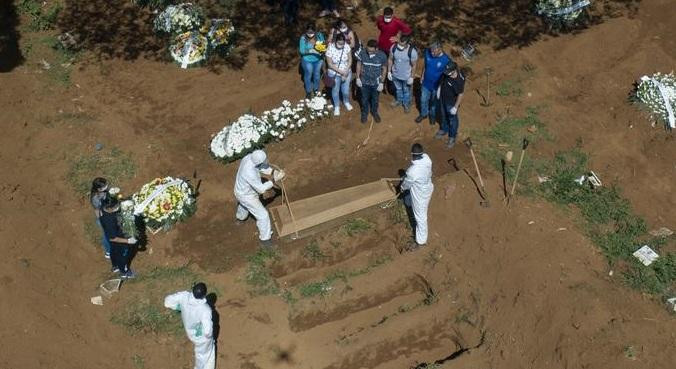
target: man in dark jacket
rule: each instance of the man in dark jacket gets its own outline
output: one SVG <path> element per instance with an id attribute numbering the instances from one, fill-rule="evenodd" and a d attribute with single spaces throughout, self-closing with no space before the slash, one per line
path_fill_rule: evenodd
<path id="1" fill-rule="evenodd" d="M 442 76 L 440 84 L 437 91 L 438 103 L 440 106 L 442 120 L 441 127 L 434 138 L 443 139 L 448 135 L 447 147 L 451 148 L 455 145 L 459 125 L 458 110 L 464 96 L 465 78 L 459 70 L 457 64 L 451 61 L 446 67 Z"/>
<path id="2" fill-rule="evenodd" d="M 102 213 L 100 220 L 105 235 L 108 239 L 111 245 L 111 261 L 113 265 L 113 272 L 119 272 L 122 279 L 130 279 L 136 276 L 129 267 L 130 258 L 132 253 L 131 247 L 138 242 L 134 237 L 126 238 L 119 224 L 119 217 L 120 205 L 117 199 L 113 196 L 107 196 L 102 203 Z"/>

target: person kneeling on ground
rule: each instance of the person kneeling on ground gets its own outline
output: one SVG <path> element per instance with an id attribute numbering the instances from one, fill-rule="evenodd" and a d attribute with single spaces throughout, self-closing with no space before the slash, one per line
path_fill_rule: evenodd
<path id="1" fill-rule="evenodd" d="M 452 148 L 455 144 L 459 126 L 458 110 L 464 96 L 465 78 L 459 70 L 456 63 L 450 62 L 446 67 L 437 91 L 438 103 L 440 107 L 442 121 L 440 129 L 434 137 L 442 140 L 448 133 L 449 137 L 447 147 Z"/>
<path id="2" fill-rule="evenodd" d="M 180 311 L 185 331 L 188 337 L 194 344 L 194 350 L 195 362 L 194 369 L 215 369 L 216 352 L 213 335 L 213 328 L 212 311 L 206 300 L 207 292 L 207 288 L 205 284 L 200 282 L 193 285 L 192 292 L 186 291 L 182 291 L 166 296 L 164 302 L 165 307 L 173 310 Z"/>
<path id="3" fill-rule="evenodd" d="M 366 48 L 361 51 L 357 56 L 358 61 L 356 69 L 357 74 L 356 85 L 361 88 L 361 124 L 366 123 L 369 111 L 369 109 L 376 123 L 380 123 L 381 119 L 378 112 L 378 105 L 379 93 L 383 91 L 385 76 L 386 72 L 387 58 L 383 52 L 377 49 L 377 44 L 376 40 L 372 39 L 367 42 Z"/>
<path id="4" fill-rule="evenodd" d="M 418 143 L 414 143 L 411 149 L 412 165 L 408 168 L 401 184 L 401 190 L 405 192 L 404 199 L 406 206 L 412 208 L 415 220 L 415 243 L 410 244 L 408 250 L 411 251 L 425 245 L 428 237 L 427 212 L 434 188 L 432 181 L 432 162 L 428 155 L 424 153 L 422 145 Z"/>
<path id="5" fill-rule="evenodd" d="M 284 171 L 275 171 L 269 166 L 265 152 L 261 150 L 256 150 L 245 156 L 241 161 L 236 177 L 234 191 L 235 196 L 238 202 L 236 213 L 236 217 L 238 221 L 242 222 L 246 220 L 250 214 L 254 216 L 258 230 L 261 246 L 269 247 L 273 245 L 271 239 L 273 233 L 269 214 L 263 205 L 260 200 L 260 196 L 274 187 L 274 182 L 284 179 Z M 261 179 L 261 175 L 271 175 L 273 180 L 263 183 Z"/>
<path id="6" fill-rule="evenodd" d="M 119 224 L 120 202 L 113 196 L 108 196 L 102 200 L 102 216 L 99 218 L 105 234 L 111 246 L 110 256 L 113 267 L 112 272 L 119 272 L 122 279 L 128 279 L 135 278 L 135 275 L 129 267 L 130 258 L 132 254 L 131 245 L 135 245 L 137 241 L 134 237 L 124 238 L 124 234 Z"/>

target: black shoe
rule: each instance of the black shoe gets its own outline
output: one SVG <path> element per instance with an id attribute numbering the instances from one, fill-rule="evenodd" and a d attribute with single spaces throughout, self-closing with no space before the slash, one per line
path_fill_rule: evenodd
<path id="1" fill-rule="evenodd" d="M 421 245 L 416 242 L 412 240 L 410 240 L 405 249 L 406 251 L 411 252 L 415 251 L 419 249 L 425 245 Z"/>
<path id="2" fill-rule="evenodd" d="M 410 111 L 410 106 L 406 105 L 404 105 L 404 113 L 408 114 Z"/>
<path id="3" fill-rule="evenodd" d="M 312 93 L 306 93 L 305 98 L 307 99 L 311 99 L 312 97 Z"/>
<path id="4" fill-rule="evenodd" d="M 361 122 L 362 124 L 366 124 L 367 122 L 367 117 L 365 116 L 361 116 Z"/>
<path id="5" fill-rule="evenodd" d="M 380 123 L 381 121 L 381 116 L 380 118 L 379 114 L 375 114 L 373 115 L 375 123 Z"/>
<path id="6" fill-rule="evenodd" d="M 275 247 L 275 243 L 270 239 L 271 240 L 260 240 L 259 243 L 262 248 L 271 248 Z"/>
<path id="7" fill-rule="evenodd" d="M 419 116 L 415 118 L 415 122 L 417 123 L 421 123 L 426 117 L 422 116 Z"/>

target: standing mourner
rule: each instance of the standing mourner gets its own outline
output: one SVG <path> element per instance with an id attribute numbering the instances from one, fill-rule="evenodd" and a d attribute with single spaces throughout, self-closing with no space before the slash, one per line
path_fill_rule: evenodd
<path id="1" fill-rule="evenodd" d="M 325 42 L 325 36 L 320 32 L 316 32 L 314 24 L 307 24 L 305 32 L 300 38 L 299 45 L 299 50 L 301 57 L 301 64 L 303 72 L 303 81 L 306 94 L 306 98 L 310 98 L 313 94 L 317 94 L 320 86 L 321 72 L 323 61 L 321 53 L 315 48 L 316 42 Z"/>
<path id="2" fill-rule="evenodd" d="M 428 155 L 424 153 L 422 145 L 415 143 L 411 148 L 412 164 L 407 170 L 402 182 L 401 187 L 401 191 L 408 191 L 404 199 L 406 205 L 412 208 L 415 220 L 415 245 L 411 245 L 410 251 L 426 244 L 428 236 L 427 215 L 428 207 L 434 190 L 434 186 L 432 182 L 432 162 Z"/>
<path id="3" fill-rule="evenodd" d="M 449 137 L 447 147 L 451 148 L 455 145 L 459 124 L 458 110 L 464 96 L 465 78 L 459 70 L 456 63 L 450 62 L 446 67 L 437 92 L 441 113 L 442 120 L 440 129 L 434 138 L 442 139 L 448 134 Z"/>
<path id="4" fill-rule="evenodd" d="M 193 286 L 192 291 L 182 291 L 166 296 L 164 302 L 165 307 L 173 310 L 180 311 L 185 331 L 189 339 L 194 345 L 194 352 L 195 362 L 194 369 L 215 369 L 216 349 L 213 336 L 213 328 L 212 311 L 206 299 L 207 293 L 207 288 L 205 284 L 200 282 Z"/>
<path id="5" fill-rule="evenodd" d="M 356 50 L 355 47 L 357 47 L 357 37 L 355 33 L 348 25 L 344 19 L 338 19 L 334 24 L 330 31 L 329 35 L 329 39 L 331 42 L 335 42 L 335 38 L 338 34 L 342 34 L 344 36 L 346 43 L 350 46 L 352 50 Z"/>
<path id="6" fill-rule="evenodd" d="M 413 73 L 416 69 L 418 57 L 418 53 L 414 46 L 410 44 L 410 35 L 402 35 L 396 44 L 391 47 L 388 62 L 388 78 L 394 85 L 396 92 L 396 98 L 392 104 L 393 107 L 402 105 L 406 114 L 410 111 L 411 101 L 411 91 L 414 80 Z"/>
<path id="7" fill-rule="evenodd" d="M 284 14 L 285 24 L 288 25 L 296 24 L 298 19 L 299 1 L 301 0 L 282 0 L 282 7 Z"/>
<path id="8" fill-rule="evenodd" d="M 367 42 L 366 48 L 361 51 L 357 57 L 358 60 L 356 69 L 357 73 L 356 85 L 361 88 L 361 123 L 366 123 L 369 111 L 370 111 L 376 123 L 381 123 L 381 118 L 378 112 L 378 105 L 379 93 L 383 90 L 385 77 L 387 69 L 387 56 L 380 50 L 378 50 L 376 40 L 372 39 Z"/>
<path id="9" fill-rule="evenodd" d="M 108 239 L 111 245 L 111 261 L 113 265 L 113 272 L 119 272 L 122 279 L 130 279 L 136 276 L 129 267 L 130 260 L 132 253 L 130 249 L 137 241 L 134 237 L 126 238 L 120 226 L 120 218 L 119 220 L 120 206 L 119 202 L 114 196 L 108 196 L 102 202 L 102 215 L 100 219 L 105 235 Z"/>
<path id="10" fill-rule="evenodd" d="M 335 41 L 329 45 L 326 52 L 327 72 L 327 77 L 333 81 L 332 92 L 332 98 L 334 106 L 334 116 L 340 116 L 340 95 L 342 94 L 342 100 L 347 110 L 351 111 L 353 108 L 349 101 L 350 95 L 350 85 L 352 77 L 351 64 L 352 66 L 352 55 L 350 46 L 346 44 L 345 37 L 341 34 L 335 35 Z"/>
<path id="11" fill-rule="evenodd" d="M 262 246 L 272 246 L 272 229 L 269 214 L 263 205 L 260 200 L 260 196 L 274 187 L 274 180 L 281 180 L 284 176 L 283 171 L 275 171 L 269 166 L 265 152 L 261 150 L 257 150 L 247 155 L 241 160 L 236 177 L 234 191 L 235 196 L 238 202 L 236 213 L 236 217 L 238 221 L 245 221 L 250 214 L 254 216 L 259 234 L 260 242 Z M 261 175 L 272 176 L 273 181 L 262 182 Z"/>
<path id="12" fill-rule="evenodd" d="M 436 98 L 435 93 L 437 90 L 441 77 L 446 66 L 451 60 L 442 50 L 440 43 L 434 41 L 424 53 L 424 58 L 421 87 L 420 108 L 420 115 L 414 120 L 418 124 L 428 116 L 432 125 L 436 118 Z"/>
<path id="13" fill-rule="evenodd" d="M 104 178 L 98 177 L 93 180 L 90 195 L 90 202 L 94 210 L 97 225 L 101 228 L 103 234 L 101 242 L 104 250 L 104 256 L 106 259 L 110 259 L 111 246 L 104 232 L 100 219 L 103 214 L 102 207 L 102 203 L 105 198 L 108 197 L 108 181 Z"/>
<path id="14" fill-rule="evenodd" d="M 320 2 L 322 7 L 322 11 L 320 12 L 319 17 L 324 17 L 332 14 L 334 17 L 339 18 L 340 16 L 339 12 L 337 11 L 336 2 L 335 0 L 321 0 Z"/>
<path id="15" fill-rule="evenodd" d="M 381 31 L 378 38 L 378 46 L 383 52 L 388 53 L 393 45 L 397 42 L 398 37 L 401 35 L 410 35 L 412 31 L 410 27 L 402 20 L 394 16 L 394 10 L 390 7 L 386 7 L 383 12 L 383 15 L 379 16 L 376 21 L 377 28 Z"/>

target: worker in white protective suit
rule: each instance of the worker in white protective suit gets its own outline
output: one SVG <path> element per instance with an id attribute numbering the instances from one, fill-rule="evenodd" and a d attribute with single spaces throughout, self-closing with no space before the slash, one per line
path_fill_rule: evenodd
<path id="1" fill-rule="evenodd" d="M 179 292 L 166 296 L 164 302 L 165 307 L 178 311 L 180 311 L 185 331 L 189 339 L 193 342 L 194 346 L 195 362 L 194 369 L 215 369 L 216 351 L 213 335 L 213 330 L 212 311 L 206 299 L 207 289 L 205 283 L 198 283 L 193 286 L 192 292 L 186 291 Z"/>
<path id="2" fill-rule="evenodd" d="M 281 181 L 284 177 L 284 172 L 280 170 L 273 170 L 267 162 L 267 157 L 264 151 L 260 150 L 257 150 L 245 156 L 241 161 L 236 177 L 234 191 L 235 196 L 238 202 L 236 213 L 236 218 L 240 221 L 246 220 L 250 213 L 255 218 L 259 234 L 259 238 L 263 246 L 271 246 L 272 228 L 269 214 L 263 205 L 260 200 L 260 195 L 273 188 L 275 181 Z M 270 176 L 272 181 L 262 182 L 261 175 Z"/>
<path id="3" fill-rule="evenodd" d="M 415 220 L 415 244 L 410 245 L 409 250 L 424 246 L 427 242 L 428 233 L 427 212 L 434 188 L 432 181 L 432 162 L 428 155 L 424 153 L 422 145 L 415 143 L 412 147 L 411 153 L 412 157 L 412 165 L 407 169 L 406 174 L 402 181 L 401 186 L 401 191 L 409 191 L 404 200 L 406 205 L 412 209 Z"/>

